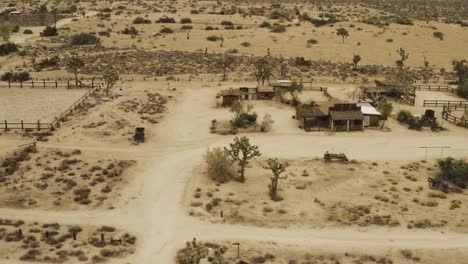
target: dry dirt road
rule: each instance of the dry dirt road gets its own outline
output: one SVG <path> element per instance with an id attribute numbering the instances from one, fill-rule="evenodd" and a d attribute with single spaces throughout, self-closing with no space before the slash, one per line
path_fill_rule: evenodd
<path id="1" fill-rule="evenodd" d="M 464 248 L 468 249 L 468 234 L 461 234 L 420 230 L 373 228 L 361 229 L 349 228 L 299 230 L 295 229 L 273 229 L 228 225 L 215 225 L 200 221 L 188 215 L 182 204 L 186 183 L 196 166 L 202 162 L 204 152 L 208 147 L 225 145 L 232 140 L 232 136 L 222 136 L 210 134 L 208 128 L 211 121 L 212 107 L 212 95 L 216 92 L 211 88 L 186 89 L 177 105 L 152 134 L 157 135 L 154 139 L 140 146 L 128 146 L 128 142 L 113 146 L 97 145 L 92 146 L 54 143 L 40 143 L 39 147 L 63 148 L 67 149 L 78 148 L 88 152 L 103 153 L 117 157 L 137 160 L 141 164 L 138 170 L 137 181 L 139 188 L 139 197 L 130 199 L 135 194 L 122 194 L 131 200 L 126 206 L 113 210 L 100 210 L 72 212 L 32 210 L 0 210 L 2 216 L 34 221 L 52 221 L 66 224 L 95 225 L 111 225 L 124 229 L 137 235 L 139 244 L 136 254 L 124 260 L 113 261 L 113 263 L 173 263 L 176 250 L 189 240 L 195 237 L 200 240 L 244 239 L 257 241 L 264 240 L 322 248 L 352 248 L 364 251 L 374 248 L 401 248 L 424 249 Z M 250 135 L 251 141 L 259 146 L 264 156 L 278 156 L 286 158 L 322 156 L 325 150 L 344 150 L 351 158 L 378 160 L 422 160 L 426 153 L 418 147 L 423 146 L 448 145 L 452 147 L 449 154 L 453 156 L 466 157 L 468 153 L 468 142 L 465 134 L 450 134 L 450 136 L 423 134 L 419 136 L 406 136 L 396 133 L 384 133 L 369 138 L 360 133 L 338 134 L 331 136 L 324 134 L 304 133 L 292 134 L 271 132 L 273 133 Z M 10 146 L 18 142 L 5 140 L 0 146 Z M 432 153 L 434 159 L 439 153 Z M 14 263 L 10 261 L 0 263 Z"/>

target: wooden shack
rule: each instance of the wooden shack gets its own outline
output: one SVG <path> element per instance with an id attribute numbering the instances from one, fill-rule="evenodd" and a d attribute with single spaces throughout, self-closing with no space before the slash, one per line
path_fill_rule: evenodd
<path id="1" fill-rule="evenodd" d="M 361 107 L 358 106 L 354 103 L 340 103 L 335 105 L 329 109 L 330 123 L 330 129 L 333 131 L 363 131 L 364 127 L 364 117 L 361 111 Z"/>
<path id="2" fill-rule="evenodd" d="M 238 89 L 231 89 L 233 88 L 229 89 L 223 90 L 218 93 L 216 97 L 218 98 L 222 98 L 222 106 L 226 107 L 230 107 L 233 103 L 242 99 L 242 92 Z"/>
<path id="3" fill-rule="evenodd" d="M 361 107 L 361 111 L 364 117 L 364 126 L 367 127 L 376 127 L 380 125 L 379 123 L 382 118 L 382 114 L 375 108 L 371 105 L 367 103 L 361 103 L 357 105 Z"/>
<path id="4" fill-rule="evenodd" d="M 317 106 L 310 106 L 302 105 L 296 108 L 296 119 L 300 122 L 300 126 L 307 131 L 316 130 L 320 130 L 328 128 L 329 121 L 328 120 L 328 114 L 323 111 Z"/>
<path id="5" fill-rule="evenodd" d="M 268 85 L 259 85 L 257 88 L 257 96 L 259 100 L 269 100 L 273 99 L 275 95 L 275 91 L 274 88 Z"/>

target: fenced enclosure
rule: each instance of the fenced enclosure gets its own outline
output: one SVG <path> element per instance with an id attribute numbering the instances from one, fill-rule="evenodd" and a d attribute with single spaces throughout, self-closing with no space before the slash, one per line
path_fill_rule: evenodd
<path id="1" fill-rule="evenodd" d="M 9 81 L 5 82 L 0 82 L 0 88 L 56 88 L 54 89 L 62 88 L 71 89 L 73 88 L 92 89 L 96 86 L 94 79 L 93 78 L 89 84 L 85 83 L 81 81 L 78 81 L 78 86 L 74 80 L 51 80 L 53 81 L 45 80 L 35 80 L 25 81 L 13 82 Z"/>
<path id="2" fill-rule="evenodd" d="M 66 108 L 66 110 L 62 111 L 57 115 L 52 115 L 55 116 L 52 120 L 44 121 L 38 120 L 33 122 L 20 120 L 15 121 L 9 120 L 5 120 L 1 121 L 0 125 L 0 129 L 5 131 L 14 130 L 28 131 L 26 130 L 35 130 L 39 131 L 44 130 L 53 130 L 61 125 L 59 124 L 64 121 L 66 116 L 71 114 L 80 106 L 91 96 L 95 93 L 100 86 L 93 85 L 95 86 L 90 89 L 83 94 L 77 99 L 73 101 L 73 103 Z M 45 108 L 49 107 L 46 104 Z"/>
<path id="3" fill-rule="evenodd" d="M 448 85 L 431 85 L 417 84 L 419 85 L 414 85 L 416 91 L 437 91 L 454 93 L 456 92 L 456 88 L 454 88 Z"/>
<path id="4" fill-rule="evenodd" d="M 425 107 L 452 107 L 450 106 L 457 107 L 464 107 L 468 106 L 468 101 L 456 100 L 424 100 L 423 105 Z"/>
<path id="5" fill-rule="evenodd" d="M 452 115 L 452 112 L 457 111 L 467 111 L 468 109 L 468 103 L 467 105 L 457 106 L 443 106 L 442 118 L 445 120 L 458 126 L 462 126 L 463 127 L 468 128 L 468 120 Z"/>

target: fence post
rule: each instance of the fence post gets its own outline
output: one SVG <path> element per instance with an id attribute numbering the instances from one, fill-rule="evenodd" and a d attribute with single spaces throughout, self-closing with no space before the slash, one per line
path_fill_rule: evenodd
<path id="1" fill-rule="evenodd" d="M 58 88 L 58 84 L 56 79 L 55 82 L 55 87 Z"/>
<path id="2" fill-rule="evenodd" d="M 22 81 L 20 79 L 20 87 L 23 88 Z"/>
<path id="3" fill-rule="evenodd" d="M 8 85 L 10 89 L 11 87 L 11 82 L 12 81 L 8 80 Z"/>
<path id="4" fill-rule="evenodd" d="M 4 130 L 7 131 L 8 129 L 7 121 L 5 119 L 4 121 L 4 128 L 5 126 Z"/>
<path id="5" fill-rule="evenodd" d="M 24 127 L 23 120 L 21 120 L 21 130 L 24 130 Z"/>
<path id="6" fill-rule="evenodd" d="M 38 119 L 37 126 L 37 130 L 40 131 L 40 122 Z"/>
<path id="7" fill-rule="evenodd" d="M 31 80 L 32 86 L 32 88 L 36 88 L 34 86 L 34 80 Z"/>
<path id="8" fill-rule="evenodd" d="M 70 81 L 68 79 L 67 84 L 67 89 L 71 88 L 70 87 L 70 82 L 69 84 Z"/>
<path id="9" fill-rule="evenodd" d="M 43 80 L 43 85 L 45 89 L 46 87 L 45 80 Z"/>

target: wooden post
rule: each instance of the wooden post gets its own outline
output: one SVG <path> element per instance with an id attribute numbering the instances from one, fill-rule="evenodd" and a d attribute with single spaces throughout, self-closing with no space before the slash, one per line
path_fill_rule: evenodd
<path id="1" fill-rule="evenodd" d="M 8 85 L 10 89 L 11 87 L 11 82 L 12 81 L 8 80 Z"/>
<path id="2" fill-rule="evenodd" d="M 68 79 L 67 84 L 67 89 L 71 88 L 70 87 L 70 84 Z"/>
<path id="3" fill-rule="evenodd" d="M 32 86 L 32 88 L 36 88 L 34 86 L 34 80 L 31 80 Z"/>
<path id="4" fill-rule="evenodd" d="M 45 89 L 46 87 L 45 80 L 43 80 L 43 85 Z"/>
<path id="5" fill-rule="evenodd" d="M 23 120 L 21 120 L 21 130 L 24 130 L 24 127 Z"/>
<path id="6" fill-rule="evenodd" d="M 4 130 L 7 131 L 8 129 L 7 121 L 5 119 L 4 121 Z"/>
<path id="7" fill-rule="evenodd" d="M 20 81 L 20 87 L 23 88 L 22 81 Z"/>
<path id="8" fill-rule="evenodd" d="M 55 87 L 58 88 L 58 84 L 56 79 L 55 82 Z"/>
<path id="9" fill-rule="evenodd" d="M 40 131 L 40 122 L 38 119 L 37 126 L 37 130 Z"/>

